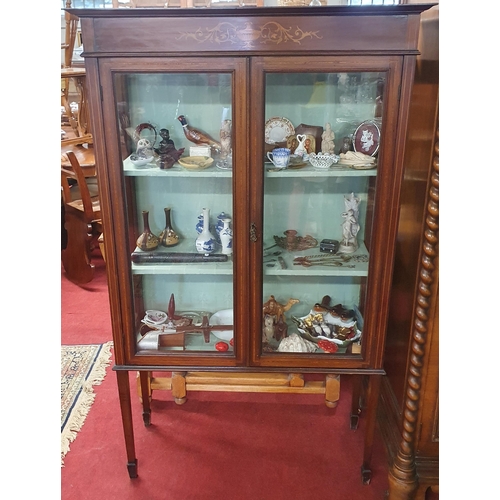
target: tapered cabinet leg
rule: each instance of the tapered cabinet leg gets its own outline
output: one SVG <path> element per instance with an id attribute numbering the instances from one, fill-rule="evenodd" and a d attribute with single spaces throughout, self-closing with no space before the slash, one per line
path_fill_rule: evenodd
<path id="1" fill-rule="evenodd" d="M 373 375 L 369 376 L 367 400 L 366 403 L 366 422 L 364 446 L 364 451 L 363 462 L 361 470 L 363 484 L 369 484 L 372 476 L 371 465 L 371 461 L 373 449 L 373 442 L 375 430 L 377 409 L 380 392 L 380 390 L 382 375 Z"/>
<path id="2" fill-rule="evenodd" d="M 363 384 L 362 376 L 354 376 L 353 379 L 352 398 L 351 407 L 350 426 L 351 430 L 357 430 L 359 423 L 359 416 L 361 412 L 361 402 L 362 382 Z"/>
<path id="3" fill-rule="evenodd" d="M 129 374 L 127 371 L 116 371 L 117 378 L 119 397 L 123 428 L 125 440 L 127 459 L 127 467 L 130 478 L 135 478 L 138 476 L 137 471 L 137 460 L 135 454 L 135 447 L 133 427 L 130 389 Z"/>
<path id="4" fill-rule="evenodd" d="M 142 413 L 144 425 L 147 427 L 150 426 L 151 420 L 151 407 L 150 402 L 151 400 L 149 396 L 151 389 L 150 380 L 150 376 L 151 372 L 141 371 L 139 374 L 140 385 L 142 398 L 143 413 Z"/>
<path id="5" fill-rule="evenodd" d="M 148 379 L 147 392 L 143 392 L 143 389 L 141 385 L 142 383 L 140 373 L 142 372 L 137 372 L 137 393 L 140 401 L 142 405 L 142 402 L 143 394 L 147 394 L 148 398 L 151 403 L 152 397 L 151 380 L 152 376 L 152 372 L 147 372 L 148 374 Z"/>

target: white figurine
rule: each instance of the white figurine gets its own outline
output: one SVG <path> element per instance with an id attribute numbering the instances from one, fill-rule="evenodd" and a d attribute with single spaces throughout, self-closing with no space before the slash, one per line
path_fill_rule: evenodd
<path id="1" fill-rule="evenodd" d="M 325 124 L 325 129 L 322 135 L 321 152 L 325 154 L 334 154 L 335 145 L 334 141 L 335 135 L 331 128 L 331 124 L 329 122 Z"/>
<path id="2" fill-rule="evenodd" d="M 345 219 L 342 225 L 342 239 L 339 246 L 339 252 L 348 253 L 354 253 L 358 248 L 357 237 L 360 227 L 358 222 L 359 216 L 359 204 L 360 200 L 352 192 L 348 197 L 344 196 L 345 209 L 347 210 L 340 215 Z"/>
<path id="3" fill-rule="evenodd" d="M 148 139 L 140 139 L 137 143 L 136 155 L 140 158 L 150 158 L 154 156 L 154 151 L 153 147 L 151 143 Z"/>
<path id="4" fill-rule="evenodd" d="M 307 136 L 303 134 L 298 134 L 297 133 L 296 138 L 299 143 L 294 152 L 295 155 L 303 156 L 308 153 L 305 143 L 307 138 Z"/>

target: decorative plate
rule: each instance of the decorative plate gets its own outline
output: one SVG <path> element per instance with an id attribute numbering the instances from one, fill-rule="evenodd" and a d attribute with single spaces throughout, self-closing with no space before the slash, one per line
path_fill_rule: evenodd
<path id="1" fill-rule="evenodd" d="M 233 309 L 227 309 L 225 310 L 221 310 L 213 314 L 210 319 L 209 322 L 210 325 L 233 325 Z M 233 330 L 222 330 L 218 331 L 216 330 L 212 330 L 213 335 L 220 339 L 230 341 L 233 337 Z"/>
<path id="2" fill-rule="evenodd" d="M 187 157 L 179 158 L 178 163 L 183 167 L 189 170 L 199 170 L 207 168 L 213 164 L 214 160 L 213 158 L 205 156 L 189 156 Z"/>
<path id="3" fill-rule="evenodd" d="M 152 133 L 154 134 L 154 138 L 155 139 L 151 140 L 151 145 L 154 146 L 156 142 L 158 134 L 155 126 L 150 123 L 141 123 L 135 128 L 133 138 L 134 142 L 137 143 L 141 138 L 141 134 L 144 130 L 148 130 Z"/>
<path id="4" fill-rule="evenodd" d="M 167 319 L 167 313 L 163 311 L 157 310 L 147 310 L 143 321 L 148 325 L 160 325 L 164 323 Z"/>
<path id="5" fill-rule="evenodd" d="M 377 124 L 372 121 L 365 121 L 358 126 L 353 136 L 353 144 L 355 152 L 359 152 L 371 156 L 376 155 L 379 149 L 380 137 L 380 130 Z"/>
<path id="6" fill-rule="evenodd" d="M 287 138 L 295 133 L 294 125 L 286 118 L 282 117 L 274 117 L 269 119 L 268 119 L 265 125 L 265 142 L 268 144 L 273 144 L 283 142 L 287 140 Z"/>

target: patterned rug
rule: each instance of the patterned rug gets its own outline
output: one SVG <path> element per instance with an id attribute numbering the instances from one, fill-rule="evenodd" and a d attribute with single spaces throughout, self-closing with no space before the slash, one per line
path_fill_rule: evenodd
<path id="1" fill-rule="evenodd" d="M 61 465 L 64 465 L 64 458 L 70 448 L 70 443 L 74 441 L 78 432 L 82 426 L 95 398 L 92 386 L 101 384 L 106 374 L 106 367 L 110 365 L 112 341 L 104 344 L 61 346 Z"/>

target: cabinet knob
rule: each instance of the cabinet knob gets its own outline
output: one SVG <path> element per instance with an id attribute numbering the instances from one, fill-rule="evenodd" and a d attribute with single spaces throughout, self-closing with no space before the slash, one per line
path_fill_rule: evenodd
<path id="1" fill-rule="evenodd" d="M 250 226 L 250 239 L 252 242 L 256 242 L 257 240 L 257 231 L 256 226 L 254 222 L 252 222 Z"/>

